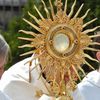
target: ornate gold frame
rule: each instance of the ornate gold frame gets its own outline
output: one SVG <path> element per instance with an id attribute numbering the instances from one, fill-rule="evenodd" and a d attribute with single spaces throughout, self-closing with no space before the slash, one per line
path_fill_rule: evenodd
<path id="1" fill-rule="evenodd" d="M 48 9 L 46 6 L 45 2 L 42 0 L 41 0 L 43 4 L 45 12 L 46 12 L 47 18 L 44 18 L 35 5 L 34 7 L 36 10 L 41 19 L 38 20 L 38 19 L 29 12 L 28 11 L 29 16 L 33 18 L 38 25 L 39 26 L 37 26 L 30 21 L 23 19 L 23 20 L 39 32 L 37 33 L 31 31 L 21 30 L 18 32 L 26 34 L 33 36 L 33 38 L 29 38 L 19 37 L 19 39 L 24 40 L 30 41 L 30 44 L 26 44 L 18 47 L 20 48 L 29 47 L 33 48 L 34 47 L 37 49 L 28 52 L 21 55 L 22 56 L 35 53 L 31 61 L 28 62 L 31 64 L 33 60 L 37 60 L 37 58 L 39 62 L 40 63 L 36 64 L 36 67 L 41 64 L 42 68 L 41 69 L 41 73 L 45 73 L 46 79 L 46 80 L 50 82 L 50 91 L 51 91 L 49 95 L 66 98 L 67 100 L 71 100 L 71 91 L 73 91 L 76 87 L 76 82 L 78 79 L 81 80 L 80 76 L 78 72 L 81 71 L 85 77 L 85 75 L 86 75 L 84 71 L 81 67 L 82 64 L 87 64 L 90 68 L 94 69 L 94 67 L 88 63 L 85 59 L 86 58 L 90 59 L 90 60 L 98 62 L 97 60 L 93 58 L 89 55 L 84 52 L 84 50 L 96 51 L 100 51 L 100 50 L 93 48 L 89 47 L 89 45 L 100 45 L 100 43 L 94 42 L 91 40 L 94 38 L 100 36 L 100 34 L 96 35 L 88 35 L 88 33 L 92 32 L 99 28 L 100 28 L 100 26 L 98 26 L 92 29 L 88 29 L 83 31 L 84 28 L 90 24 L 97 20 L 97 18 L 95 18 L 92 20 L 84 24 L 84 20 L 88 14 L 90 10 L 90 9 L 87 10 L 85 14 L 81 17 L 78 17 L 79 14 L 82 9 L 84 4 L 82 4 L 74 16 L 72 17 L 76 3 L 76 0 L 74 2 L 71 8 L 71 10 L 69 14 L 67 12 L 67 0 L 65 2 L 64 11 L 62 8 L 63 4 L 62 4 L 61 0 L 56 0 L 57 3 L 56 8 L 57 6 L 57 11 L 55 14 L 54 9 L 51 0 L 49 0 L 51 11 L 51 17 Z M 70 42 L 69 49 L 67 49 L 62 53 L 59 52 L 54 48 L 53 41 L 54 36 L 59 34 L 61 32 L 67 36 L 69 38 Z M 63 100 L 65 99 L 60 99 Z"/>

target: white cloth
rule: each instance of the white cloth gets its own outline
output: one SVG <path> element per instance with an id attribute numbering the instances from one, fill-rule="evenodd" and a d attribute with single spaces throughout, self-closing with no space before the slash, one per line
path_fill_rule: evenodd
<path id="1" fill-rule="evenodd" d="M 94 71 L 90 72 L 87 76 L 88 77 L 85 77 L 81 83 L 79 83 L 77 88 L 73 94 L 73 96 L 74 100 L 100 100 L 100 73 L 96 71 Z"/>
<path id="2" fill-rule="evenodd" d="M 52 97 L 44 94 L 44 96 L 43 94 L 39 100 L 62 100 L 60 97 L 56 98 L 57 97 Z"/>
<path id="3" fill-rule="evenodd" d="M 8 96 L 0 91 L 0 100 L 11 100 Z"/>
<path id="4" fill-rule="evenodd" d="M 52 98 L 46 95 L 42 95 L 44 96 L 40 96 L 42 97 L 38 100 L 50 100 Z"/>
<path id="5" fill-rule="evenodd" d="M 48 96 L 44 94 L 44 96 L 43 94 L 39 100 L 57 100 L 55 98 Z"/>
<path id="6" fill-rule="evenodd" d="M 39 79 L 38 80 L 40 73 L 40 69 L 39 69 L 40 67 L 39 66 L 34 69 L 33 70 L 35 62 L 34 60 L 31 67 L 31 69 L 33 69 L 31 72 L 32 77 L 32 81 L 33 82 L 29 83 L 29 66 L 28 62 L 27 64 L 24 64 L 32 58 L 28 58 L 24 60 L 20 62 L 19 62 L 6 71 L 4 73 L 1 79 L 0 84 L 0 90 L 6 94 L 13 100 L 37 100 L 40 98 L 36 96 L 36 91 L 42 91 L 44 93 L 49 94 L 48 90 L 44 84 L 45 82 L 46 84 L 49 88 L 49 84 L 47 83 L 46 82 L 44 78 L 42 77 Z"/>

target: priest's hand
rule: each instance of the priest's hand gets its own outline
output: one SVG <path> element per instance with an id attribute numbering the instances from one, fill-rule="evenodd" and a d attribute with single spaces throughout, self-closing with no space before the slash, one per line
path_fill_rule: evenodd
<path id="1" fill-rule="evenodd" d="M 58 100 L 60 99 L 56 99 L 55 97 L 53 97 L 43 94 L 39 100 Z"/>

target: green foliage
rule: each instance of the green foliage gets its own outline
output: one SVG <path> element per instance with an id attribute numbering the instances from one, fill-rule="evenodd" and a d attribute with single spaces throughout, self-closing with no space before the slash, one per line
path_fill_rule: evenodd
<path id="1" fill-rule="evenodd" d="M 29 48 L 21 49 L 18 48 L 18 46 L 22 45 L 26 42 L 27 43 L 25 40 L 23 44 L 23 41 L 19 40 L 18 41 L 18 37 L 23 36 L 23 37 L 27 35 L 23 34 L 22 34 L 18 32 L 19 30 L 23 29 L 27 30 L 31 30 L 33 28 L 31 27 L 25 23 L 22 19 L 23 17 L 28 19 L 31 20 L 27 13 L 29 11 L 33 12 L 34 14 L 33 5 L 33 0 L 29 0 L 27 4 L 26 3 L 25 8 L 22 9 L 22 13 L 23 12 L 21 16 L 17 17 L 16 17 L 10 22 L 8 26 L 8 30 L 6 32 L 2 32 L 3 35 L 10 46 L 11 48 L 12 57 L 12 61 L 10 62 L 8 62 L 7 67 L 6 69 L 10 68 L 9 67 L 22 59 L 26 58 L 24 57 L 20 57 L 19 55 L 25 52 L 31 50 Z"/>
<path id="2" fill-rule="evenodd" d="M 43 9 L 43 3 L 42 5 L 41 0 L 28 0 L 27 4 L 25 6 L 22 10 L 22 15 L 18 17 L 16 17 L 10 22 L 8 26 L 8 30 L 5 32 L 3 32 L 3 34 L 9 44 L 11 48 L 12 54 L 12 62 L 8 62 L 10 63 L 6 66 L 8 66 L 7 68 L 11 66 L 13 64 L 21 60 L 22 59 L 23 59 L 27 56 L 23 57 L 19 57 L 19 55 L 25 52 L 31 50 L 28 48 L 22 49 L 18 49 L 18 46 L 23 44 L 23 41 L 18 40 L 17 38 L 20 36 L 25 36 L 29 37 L 27 35 L 19 33 L 17 32 L 21 29 L 28 30 L 33 30 L 32 27 L 31 27 L 22 20 L 23 17 L 34 23 L 35 23 L 33 19 L 29 17 L 28 13 L 27 13 L 28 11 L 34 15 L 38 18 L 39 18 L 39 17 L 34 8 L 34 4 L 38 7 L 40 11 L 43 15 L 45 17 L 46 15 Z M 81 3 L 85 3 L 85 5 L 80 15 L 80 16 L 84 14 L 88 8 L 91 8 L 92 9 L 87 19 L 85 20 L 88 21 L 92 19 L 92 18 L 96 17 L 100 18 L 100 0 L 78 0 L 75 11 L 77 11 L 77 10 L 81 4 Z M 68 0 L 68 13 L 70 10 L 70 8 L 74 0 Z M 93 26 L 90 25 L 89 28 L 94 26 L 100 24 L 100 20 L 96 21 L 93 25 L 92 23 Z M 49 4 L 48 0 L 44 0 L 46 3 L 49 10 L 50 10 Z M 53 4 L 55 4 L 55 2 L 54 2 L 55 0 L 52 0 Z M 63 0 L 63 4 L 65 1 L 66 0 Z"/>

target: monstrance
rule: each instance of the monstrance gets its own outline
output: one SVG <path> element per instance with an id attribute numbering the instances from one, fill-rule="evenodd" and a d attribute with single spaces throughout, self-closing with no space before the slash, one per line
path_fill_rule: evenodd
<path id="1" fill-rule="evenodd" d="M 65 1 L 65 5 L 63 10 L 63 2 L 62 4 L 61 0 L 56 0 L 57 13 L 54 12 L 54 8 L 52 4 L 51 0 L 49 0 L 51 12 L 50 14 L 49 11 L 46 6 L 45 2 L 42 0 L 41 0 L 43 4 L 45 12 L 46 12 L 47 18 L 44 18 L 41 13 L 35 5 L 34 7 L 36 10 L 41 19 L 38 19 L 33 15 L 29 12 L 28 11 L 29 16 L 33 18 L 38 25 L 36 25 L 29 21 L 25 19 L 23 19 L 24 21 L 38 31 L 38 33 L 36 33 L 32 31 L 20 30 L 19 32 L 31 35 L 34 38 L 29 38 L 19 37 L 19 39 L 30 41 L 30 44 L 26 44 L 18 47 L 22 48 L 27 47 L 35 48 L 34 50 L 27 52 L 21 55 L 22 56 L 30 54 L 34 54 L 34 55 L 31 61 L 29 61 L 30 63 L 34 60 L 38 59 L 38 64 L 35 65 L 41 65 L 41 73 L 44 73 L 47 81 L 50 85 L 50 91 L 51 91 L 49 95 L 52 96 L 59 97 L 63 98 L 63 99 L 60 100 L 64 100 L 64 98 L 64 96 L 66 98 L 65 100 L 71 100 L 71 92 L 75 89 L 77 84 L 76 82 L 78 79 L 81 80 L 80 76 L 78 72 L 80 70 L 84 75 L 85 77 L 85 73 L 81 66 L 82 64 L 86 64 L 92 69 L 94 69 L 93 66 L 88 63 L 85 59 L 86 58 L 90 59 L 90 60 L 98 62 L 98 61 L 90 56 L 83 51 L 85 50 L 96 51 L 100 51 L 97 49 L 89 47 L 89 45 L 100 45 L 100 43 L 95 42 L 94 43 L 92 39 L 100 36 L 100 34 L 96 35 L 88 35 L 88 33 L 92 32 L 99 28 L 100 28 L 100 26 L 98 26 L 92 29 L 88 29 L 83 31 L 84 28 L 93 22 L 97 20 L 97 17 L 86 23 L 83 22 L 83 21 L 89 13 L 90 9 L 87 10 L 85 14 L 81 17 L 78 17 L 82 9 L 84 4 L 82 4 L 78 10 L 75 15 L 73 15 L 75 6 L 76 4 L 76 0 L 74 2 L 71 8 L 71 10 L 68 15 L 67 12 L 67 0 Z"/>

